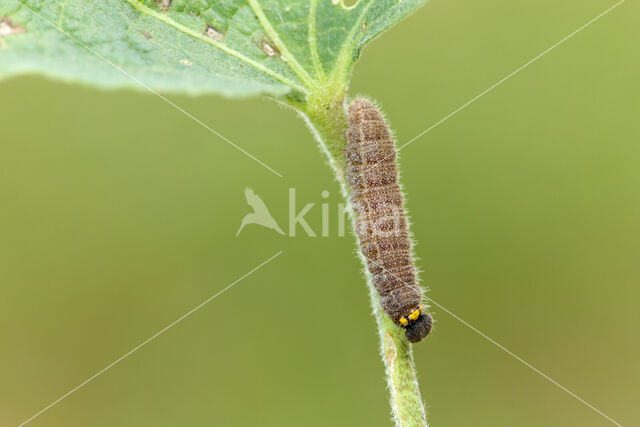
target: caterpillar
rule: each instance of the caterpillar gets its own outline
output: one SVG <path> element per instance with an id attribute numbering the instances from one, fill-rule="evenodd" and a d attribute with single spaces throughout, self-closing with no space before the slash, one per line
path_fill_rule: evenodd
<path id="1" fill-rule="evenodd" d="M 366 99 L 358 98 L 351 103 L 348 109 L 347 143 L 345 152 L 346 162 L 346 179 L 351 191 L 352 204 L 356 219 L 354 228 L 360 243 L 360 250 L 365 259 L 375 287 L 379 295 L 381 306 L 396 324 L 405 329 L 405 335 L 410 342 L 419 342 L 429 334 L 433 321 L 431 315 L 423 311 L 422 300 L 422 289 L 417 285 L 416 270 L 412 254 L 408 223 L 403 206 L 403 197 L 398 181 L 394 140 L 384 117 L 375 105 Z"/>

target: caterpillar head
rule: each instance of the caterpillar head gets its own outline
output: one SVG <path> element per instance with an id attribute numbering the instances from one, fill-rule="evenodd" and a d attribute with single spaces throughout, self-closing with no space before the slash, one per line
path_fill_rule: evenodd
<path id="1" fill-rule="evenodd" d="M 418 342 L 422 340 L 428 335 L 431 330 L 433 322 L 431 315 L 427 313 L 423 313 L 413 322 L 406 327 L 405 328 L 405 333 L 406 337 L 410 342 L 414 343 Z"/>
<path id="2" fill-rule="evenodd" d="M 405 335 L 409 342 L 416 343 L 424 339 L 428 335 L 432 328 L 433 320 L 430 314 L 422 312 L 422 308 L 421 306 L 408 316 L 403 316 L 398 323 L 405 329 Z"/>

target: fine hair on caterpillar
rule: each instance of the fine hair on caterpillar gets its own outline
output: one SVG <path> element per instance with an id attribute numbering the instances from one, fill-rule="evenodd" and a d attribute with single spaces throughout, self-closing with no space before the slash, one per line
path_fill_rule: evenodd
<path id="1" fill-rule="evenodd" d="M 398 180 L 395 144 L 388 126 L 382 114 L 372 102 L 358 97 L 348 107 L 348 123 L 346 153 L 346 178 L 351 191 L 352 203 L 356 219 L 354 228 L 360 243 L 360 249 L 365 259 L 375 287 L 379 295 L 381 306 L 396 324 L 405 329 L 405 335 L 410 342 L 419 342 L 429 334 L 433 322 L 431 316 L 422 310 L 422 289 L 418 286 L 415 264 L 411 249 L 411 242 L 401 189 Z"/>

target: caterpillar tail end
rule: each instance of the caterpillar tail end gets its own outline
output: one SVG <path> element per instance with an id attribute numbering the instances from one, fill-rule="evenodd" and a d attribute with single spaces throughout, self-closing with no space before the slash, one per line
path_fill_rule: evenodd
<path id="1" fill-rule="evenodd" d="M 405 334 L 408 341 L 412 343 L 416 343 L 422 341 L 428 335 L 432 328 L 433 320 L 430 314 L 426 313 L 421 313 L 417 319 L 405 327 Z"/>

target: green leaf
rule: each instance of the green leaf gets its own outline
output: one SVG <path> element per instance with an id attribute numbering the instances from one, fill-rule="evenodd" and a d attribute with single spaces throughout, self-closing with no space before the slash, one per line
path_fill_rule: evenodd
<path id="1" fill-rule="evenodd" d="M 351 8 L 334 0 L 50 0 L 0 0 L 0 78 L 23 73 L 37 73 L 68 81 L 75 81 L 106 88 L 149 88 L 160 91 L 196 94 L 215 93 L 234 97 L 262 94 L 304 101 L 306 94 L 329 87 L 344 91 L 354 62 L 368 42 L 421 5 L 427 0 L 361 0 Z"/>

